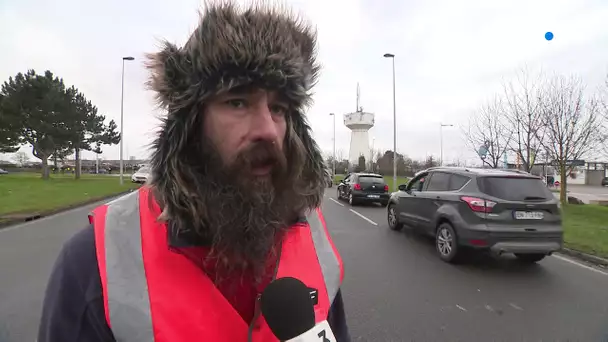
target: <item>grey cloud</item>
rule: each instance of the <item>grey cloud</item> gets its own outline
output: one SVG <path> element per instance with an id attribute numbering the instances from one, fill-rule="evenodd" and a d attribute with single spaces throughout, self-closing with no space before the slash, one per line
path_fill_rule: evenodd
<path id="1" fill-rule="evenodd" d="M 337 113 L 336 146 L 347 154 L 349 142 L 349 132 L 342 122 L 342 115 L 354 110 L 356 82 L 360 82 L 363 108 L 376 114 L 376 125 L 370 132 L 370 137 L 375 137 L 375 148 L 392 149 L 392 93 L 391 62 L 381 56 L 387 51 L 396 54 L 398 137 L 398 151 L 420 159 L 429 154 L 439 155 L 439 122 L 446 122 L 461 126 L 466 125 L 468 115 L 499 90 L 501 81 L 512 77 L 515 71 L 526 65 L 533 70 L 580 74 L 592 89 L 601 82 L 608 69 L 608 27 L 599 24 L 608 16 L 608 3 L 602 0 L 578 1 L 457 1 L 439 0 L 426 2 L 387 0 L 381 2 L 336 0 L 301 0 L 290 2 L 318 26 L 320 59 L 324 67 L 315 95 L 315 104 L 307 111 L 317 139 L 325 152 L 332 150 L 333 129 L 330 112 Z M 197 22 L 198 0 L 168 2 L 163 0 L 120 2 L 116 0 L 97 2 L 70 0 L 47 1 L 31 0 L 3 4 L 0 13 L 0 31 L 13 33 L 0 36 L 0 81 L 28 68 L 50 69 L 81 89 L 108 117 L 118 121 L 120 112 L 120 72 L 122 55 L 133 55 L 137 60 L 126 65 L 125 90 L 125 144 L 129 154 L 143 157 L 157 123 L 155 116 L 163 113 L 156 111 L 152 94 L 143 88 L 148 75 L 141 64 L 144 53 L 156 50 L 160 37 L 182 45 Z M 449 160 L 456 158 L 474 160 L 475 156 L 464 145 L 458 127 L 444 130 L 444 156 Z M 108 147 L 103 155 L 109 158 L 118 157 L 118 147 Z M 549 43 L 542 36 L 548 30 L 555 31 L 555 39 Z"/>

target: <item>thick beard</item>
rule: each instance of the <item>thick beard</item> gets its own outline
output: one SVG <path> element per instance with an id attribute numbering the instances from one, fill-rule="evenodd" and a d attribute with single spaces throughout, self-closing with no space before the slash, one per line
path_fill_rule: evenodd
<path id="1" fill-rule="evenodd" d="M 205 189 L 198 194 L 206 209 L 207 216 L 202 219 L 201 225 L 194 228 L 198 234 L 212 241 L 212 249 L 206 261 L 215 264 L 219 278 L 236 271 L 252 271 L 255 278 L 259 279 L 266 269 L 266 261 L 270 253 L 276 252 L 277 242 L 297 214 L 294 210 L 298 196 L 290 185 L 295 181 L 289 174 L 285 155 L 274 145 L 268 142 L 256 142 L 238 155 L 234 161 L 229 164 L 225 163 L 212 143 L 208 140 L 203 143 L 202 159 L 206 163 L 199 182 L 200 189 Z M 272 173 L 266 177 L 257 177 L 251 174 L 252 166 L 269 162 L 273 164 Z"/>

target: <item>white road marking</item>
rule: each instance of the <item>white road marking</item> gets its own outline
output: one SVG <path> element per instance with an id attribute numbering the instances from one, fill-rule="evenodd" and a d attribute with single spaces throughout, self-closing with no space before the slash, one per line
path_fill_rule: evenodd
<path id="1" fill-rule="evenodd" d="M 513 303 L 509 303 L 510 306 L 517 310 L 523 311 L 523 308 L 522 308 L 517 305 Z"/>
<path id="2" fill-rule="evenodd" d="M 493 312 L 494 312 L 494 309 L 489 305 L 485 305 L 485 307 L 488 311 Z"/>
<path id="3" fill-rule="evenodd" d="M 558 259 L 572 264 L 586 269 L 603 275 L 608 276 L 608 272 L 605 272 L 596 268 L 583 264 L 568 258 L 553 254 L 552 256 Z"/>
<path id="4" fill-rule="evenodd" d="M 349 210 L 363 219 L 367 221 L 373 225 L 377 226 L 378 224 L 365 216 L 358 212 L 352 209 L 349 209 Z"/>
<path id="5" fill-rule="evenodd" d="M 463 307 L 457 304 L 456 307 L 460 309 L 461 310 L 466 312 L 467 310 Z"/>
<path id="6" fill-rule="evenodd" d="M 345 205 L 339 202 L 333 198 L 330 197 L 329 199 L 337 204 L 341 206 L 343 206 Z"/>

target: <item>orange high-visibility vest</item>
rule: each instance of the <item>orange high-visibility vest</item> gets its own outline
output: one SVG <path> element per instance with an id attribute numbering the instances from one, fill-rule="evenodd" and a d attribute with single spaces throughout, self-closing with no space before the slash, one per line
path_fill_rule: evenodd
<path id="1" fill-rule="evenodd" d="M 270 330 L 256 304 L 256 314 L 253 322 L 246 322 L 223 296 L 203 270 L 190 261 L 187 257 L 168 248 L 168 237 L 166 224 L 157 222 L 158 206 L 154 201 L 150 202 L 149 188 L 143 187 L 136 191 L 95 209 L 89 218 L 94 225 L 97 257 L 103 293 L 106 320 L 118 342 L 170 342 L 193 341 L 234 342 L 242 341 L 255 342 L 279 341 Z M 329 235 L 320 209 L 315 209 L 307 217 L 307 221 L 293 225 L 283 239 L 275 278 L 292 277 L 299 279 L 309 287 L 318 290 L 318 300 L 315 306 L 316 322 L 326 320 L 332 303 L 340 287 L 343 277 L 342 261 Z"/>

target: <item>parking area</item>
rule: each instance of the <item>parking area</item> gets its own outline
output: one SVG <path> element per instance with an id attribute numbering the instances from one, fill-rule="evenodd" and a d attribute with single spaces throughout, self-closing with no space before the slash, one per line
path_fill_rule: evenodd
<path id="1" fill-rule="evenodd" d="M 593 200 L 608 200 L 608 187 L 595 186 L 577 185 L 568 185 L 568 195 L 573 196 L 580 199 L 585 203 L 589 203 Z M 560 193 L 555 193 L 558 198 Z"/>

